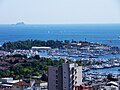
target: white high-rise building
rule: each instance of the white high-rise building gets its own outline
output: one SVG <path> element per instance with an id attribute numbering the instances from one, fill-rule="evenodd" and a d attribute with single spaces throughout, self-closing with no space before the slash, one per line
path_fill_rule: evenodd
<path id="1" fill-rule="evenodd" d="M 82 83 L 82 66 L 77 66 L 79 65 L 75 63 L 69 64 L 70 63 L 66 63 L 61 66 L 56 66 L 58 67 L 52 66 L 51 65 L 48 69 L 48 90 L 75 90 L 75 86 L 80 86 Z"/>

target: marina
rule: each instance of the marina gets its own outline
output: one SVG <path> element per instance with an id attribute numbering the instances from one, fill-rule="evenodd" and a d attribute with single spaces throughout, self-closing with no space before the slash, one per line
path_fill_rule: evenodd
<path id="1" fill-rule="evenodd" d="M 15 50 L 11 52 L 1 52 L 1 54 L 10 55 L 19 54 L 23 55 L 27 55 L 28 60 L 31 56 L 32 57 L 36 55 L 39 55 L 41 59 L 42 57 L 49 58 L 52 60 L 58 60 L 63 59 L 68 60 L 66 61 L 73 60 L 75 62 L 79 61 L 83 62 L 83 68 L 83 72 L 87 73 L 91 73 L 95 72 L 100 73 L 107 73 L 120 74 L 120 70 L 119 72 L 120 66 L 119 49 L 114 49 L 115 47 L 108 46 L 104 45 L 96 44 L 92 43 L 94 44 L 87 44 L 87 47 L 83 45 L 80 49 L 79 47 L 80 50 L 76 49 L 78 48 L 80 44 L 76 43 L 71 43 L 70 45 L 60 49 L 56 48 L 53 49 L 49 47 L 34 47 L 33 49 L 33 47 L 29 50 Z M 87 66 L 84 66 L 85 65 L 87 64 Z"/>
<path id="2" fill-rule="evenodd" d="M 10 52 L 0 51 L 0 55 L 11 55 L 18 54 L 27 55 L 28 60 L 26 61 L 28 62 L 32 62 L 28 59 L 31 57 L 34 57 L 35 55 L 39 55 L 41 59 L 42 58 L 49 58 L 52 60 L 56 60 L 65 59 L 66 61 L 73 60 L 74 62 L 78 62 L 78 61 L 82 62 L 83 68 L 83 79 L 85 75 L 86 80 L 85 81 L 97 80 L 98 81 L 102 79 L 108 75 L 108 74 L 112 74 L 116 76 L 120 74 L 120 45 L 120 41 L 118 37 L 120 35 L 120 31 L 113 27 L 120 27 L 119 25 L 111 25 L 113 26 L 108 25 L 104 26 L 99 31 L 98 27 L 102 26 L 100 25 L 92 26 L 91 25 L 89 29 L 85 26 L 87 25 L 64 25 L 62 29 L 60 26 L 61 25 L 42 25 L 44 26 L 38 25 L 34 25 L 36 26 L 30 25 L 21 25 L 13 26 L 15 27 L 8 25 L 6 28 L 6 25 L 1 25 L 0 28 L 2 35 L 0 33 L 1 38 L 0 41 L 1 47 L 3 43 L 10 41 L 25 40 L 29 39 L 46 40 L 63 40 L 64 42 L 65 38 L 67 40 L 73 41 L 75 40 L 77 42 L 73 42 L 67 45 L 63 45 L 63 47 L 61 48 L 47 48 L 47 50 L 45 50 L 43 48 L 44 46 L 42 48 L 43 50 L 33 50 L 34 49 L 41 49 L 41 46 L 40 48 L 35 46 L 32 48 L 28 50 L 19 50 L 21 49 L 12 50 L 12 52 Z M 7 28 L 13 32 L 6 33 L 8 29 Z M 106 33 L 107 32 L 104 30 L 109 29 L 109 33 Z M 22 33 L 17 33 L 18 31 Z M 104 34 L 105 32 L 106 34 L 105 36 Z M 36 30 L 36 32 L 33 31 Z M 90 32 L 88 31 L 90 30 L 91 30 Z M 116 31 L 116 32 L 113 31 L 117 30 Z M 89 42 L 89 43 L 87 42 L 88 40 Z M 78 42 L 81 41 L 83 42 Z M 4 32 L 3 30 L 4 28 Z M 74 33 L 73 31 L 74 29 Z"/>
<path id="3" fill-rule="evenodd" d="M 120 0 L 0 0 L 0 90 L 120 90 Z"/>

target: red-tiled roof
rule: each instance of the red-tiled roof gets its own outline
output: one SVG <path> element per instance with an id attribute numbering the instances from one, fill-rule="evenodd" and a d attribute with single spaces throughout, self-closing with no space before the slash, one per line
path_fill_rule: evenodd
<path id="1" fill-rule="evenodd" d="M 30 85 L 30 82 L 20 81 L 14 84 L 15 85 L 21 86 L 26 85 Z M 35 80 L 35 84 L 40 84 L 40 80 Z"/>
<path id="2" fill-rule="evenodd" d="M 37 84 L 40 84 L 40 80 L 35 80 L 36 85 Z"/>
<path id="3" fill-rule="evenodd" d="M 6 63 L 8 65 L 10 63 L 3 61 L 0 63 L 5 65 Z"/>
<path id="4" fill-rule="evenodd" d="M 20 81 L 14 84 L 15 85 L 21 86 L 26 85 L 30 85 L 30 83 L 26 83 L 25 81 Z"/>
<path id="5" fill-rule="evenodd" d="M 14 89 L 8 88 L 0 88 L 0 90 L 12 90 Z"/>

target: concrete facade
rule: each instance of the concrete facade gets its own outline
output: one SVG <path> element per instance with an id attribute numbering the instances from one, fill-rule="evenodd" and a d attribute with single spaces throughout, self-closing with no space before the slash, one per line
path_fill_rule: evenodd
<path id="1" fill-rule="evenodd" d="M 75 90 L 75 86 L 77 85 L 81 85 L 82 83 L 82 67 L 77 65 L 76 63 L 70 64 L 66 63 L 61 66 L 53 67 L 55 66 L 50 66 L 48 69 L 48 90 Z"/>

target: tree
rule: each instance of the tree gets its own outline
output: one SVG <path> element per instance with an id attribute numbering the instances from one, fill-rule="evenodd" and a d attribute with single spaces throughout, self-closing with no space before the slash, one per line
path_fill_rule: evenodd
<path id="1" fill-rule="evenodd" d="M 39 55 L 36 55 L 32 58 L 36 59 L 40 59 Z"/>
<path id="2" fill-rule="evenodd" d="M 48 75 L 44 73 L 45 74 L 42 74 L 41 80 L 44 81 L 46 81 L 47 83 L 48 79 Z"/>

